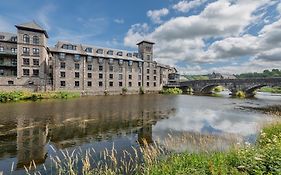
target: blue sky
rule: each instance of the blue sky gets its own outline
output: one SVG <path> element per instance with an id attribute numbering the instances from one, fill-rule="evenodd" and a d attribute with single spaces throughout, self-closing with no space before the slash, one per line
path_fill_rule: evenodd
<path id="1" fill-rule="evenodd" d="M 53 45 L 59 40 L 66 40 L 78 43 L 92 44 L 100 46 L 131 50 L 137 50 L 135 43 L 145 38 L 156 42 L 155 49 L 155 59 L 160 62 L 176 66 L 182 73 L 191 74 L 202 74 L 214 72 L 237 73 L 259 71 L 265 69 L 280 68 L 281 62 L 281 36 L 281 22 L 280 17 L 281 9 L 280 0 L 165 0 L 121 0 L 117 1 L 101 0 L 71 0 L 39 0 L 11 0 L 1 2 L 0 11 L 0 31 L 15 32 L 14 25 L 34 20 L 46 29 L 50 36 L 49 45 Z"/>

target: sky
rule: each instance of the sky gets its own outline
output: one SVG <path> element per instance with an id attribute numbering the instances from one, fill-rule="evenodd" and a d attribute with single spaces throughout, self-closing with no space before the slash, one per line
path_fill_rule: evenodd
<path id="1" fill-rule="evenodd" d="M 137 50 L 136 42 L 146 39 L 155 42 L 154 49 L 154 60 L 174 66 L 183 74 L 205 74 L 215 72 L 235 74 L 250 72 L 260 72 L 266 69 L 281 68 L 281 0 L 117 0 L 21 0 L 2 0 L 0 7 L 0 31 L 7 32 L 16 32 L 14 25 L 34 20 L 48 31 L 49 37 L 48 46 L 54 46 L 58 40 L 63 40 L 73 42 L 133 51 Z"/>

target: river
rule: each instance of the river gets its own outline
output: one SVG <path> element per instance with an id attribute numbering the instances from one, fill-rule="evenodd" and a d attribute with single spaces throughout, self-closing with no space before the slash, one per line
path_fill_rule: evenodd
<path id="1" fill-rule="evenodd" d="M 66 100 L 50 100 L 34 102 L 24 102 L 0 104 L 0 173 L 8 174 L 13 169 L 13 174 L 20 174 L 24 173 L 24 166 L 28 167 L 31 160 L 35 162 L 40 169 L 44 163 L 47 169 L 50 168 L 51 158 L 55 156 L 59 150 L 74 150 L 76 149 L 85 150 L 93 147 L 98 153 L 106 148 L 110 149 L 114 146 L 115 150 L 129 150 L 132 146 L 139 147 L 144 138 L 149 143 L 155 141 L 160 144 L 164 144 L 165 139 L 175 137 L 181 134 L 191 138 L 210 136 L 214 136 L 215 142 L 208 145 L 217 150 L 224 150 L 233 142 L 245 142 L 254 143 L 258 132 L 260 131 L 260 126 L 264 123 L 271 120 L 271 116 L 255 111 L 242 109 L 241 106 L 262 106 L 280 104 L 281 100 L 281 96 L 267 93 L 258 93 L 255 99 L 237 99 L 228 97 L 227 93 L 223 93 L 218 97 L 180 95 L 176 96 L 168 95 L 141 95 L 119 96 L 97 96 Z M 165 148 L 174 151 L 181 151 L 186 150 L 197 151 L 197 141 L 187 139 L 181 143 L 174 144 L 170 144 Z"/>

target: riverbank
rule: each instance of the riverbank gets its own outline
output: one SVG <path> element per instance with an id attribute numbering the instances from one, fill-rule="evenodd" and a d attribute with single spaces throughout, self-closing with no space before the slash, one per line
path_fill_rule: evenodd
<path id="1" fill-rule="evenodd" d="M 37 92 L 39 93 L 31 92 L 17 91 L 13 91 L 11 92 L 0 92 L 0 103 L 12 102 L 21 101 L 33 101 L 45 99 L 66 99 L 80 97 L 80 93 L 72 92 Z"/>
<path id="2" fill-rule="evenodd" d="M 258 91 L 263 92 L 276 93 L 281 94 L 281 87 L 264 87 L 262 88 Z"/>

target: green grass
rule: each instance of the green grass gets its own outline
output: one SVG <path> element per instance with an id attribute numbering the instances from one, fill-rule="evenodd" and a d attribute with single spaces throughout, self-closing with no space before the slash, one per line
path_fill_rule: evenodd
<path id="1" fill-rule="evenodd" d="M 178 88 L 174 87 L 176 88 L 170 88 L 164 89 L 159 92 L 162 94 L 172 94 L 177 95 L 178 94 L 182 94 L 182 90 Z"/>
<path id="2" fill-rule="evenodd" d="M 204 152 L 198 153 L 185 153 L 173 154 L 162 160 L 153 164 L 148 165 L 145 169 L 145 174 L 157 175 L 166 174 L 235 174 L 281 174 L 281 123 L 268 126 L 263 129 L 256 144 L 252 146 L 246 146 L 243 148 L 234 148 L 227 152 L 222 152 L 208 153 Z"/>
<path id="3" fill-rule="evenodd" d="M 72 92 L 45 92 L 37 93 L 31 92 L 17 91 L 14 91 L 10 92 L 0 92 L 0 102 L 4 103 L 9 102 L 21 101 L 28 100 L 34 101 L 42 99 L 67 99 L 71 98 L 80 97 L 80 93 Z"/>
<path id="4" fill-rule="evenodd" d="M 259 90 L 261 92 L 278 93 L 281 93 L 281 87 L 264 87 Z"/>

